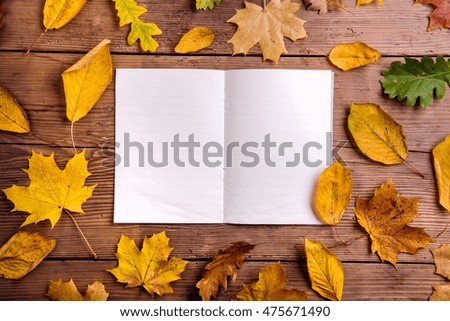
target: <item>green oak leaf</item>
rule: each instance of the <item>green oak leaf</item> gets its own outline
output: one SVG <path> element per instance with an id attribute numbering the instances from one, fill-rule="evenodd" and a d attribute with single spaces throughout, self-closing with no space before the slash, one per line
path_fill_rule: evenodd
<path id="1" fill-rule="evenodd" d="M 425 108 L 432 104 L 435 97 L 439 99 L 444 97 L 446 90 L 446 84 L 450 85 L 450 59 L 446 61 L 442 56 L 438 56 L 435 61 L 429 57 L 423 57 L 420 61 L 416 59 L 405 57 L 405 63 L 398 61 L 391 63 L 391 69 L 383 71 L 382 74 L 385 77 L 380 81 L 384 89 L 384 93 L 388 94 L 390 98 L 396 98 L 400 101 L 406 99 L 407 106 L 414 106 L 419 98 L 421 107 Z"/>
<path id="2" fill-rule="evenodd" d="M 222 0 L 196 0 L 196 9 L 199 10 L 205 10 L 208 8 L 212 10 L 214 7 L 214 5 L 218 5 L 221 1 Z"/>

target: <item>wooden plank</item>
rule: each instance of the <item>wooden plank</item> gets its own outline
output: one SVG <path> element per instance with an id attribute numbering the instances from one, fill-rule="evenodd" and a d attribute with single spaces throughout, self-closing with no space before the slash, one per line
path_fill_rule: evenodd
<path id="1" fill-rule="evenodd" d="M 66 120 L 64 94 L 60 74 L 68 67 L 79 59 L 82 55 L 66 54 L 35 54 L 27 56 L 20 53 L 0 52 L 0 83 L 12 92 L 28 113 L 34 135 L 21 135 L 4 132 L 0 133 L 0 143 L 29 144 L 47 144 L 52 143 L 63 146 L 71 146 L 70 135 L 70 122 Z M 347 72 L 335 70 L 334 127 L 334 144 L 351 139 L 346 123 L 351 102 L 371 102 L 379 104 L 404 126 L 409 148 L 413 151 L 430 152 L 432 148 L 449 134 L 448 124 L 450 123 L 450 94 L 425 110 L 419 107 L 411 108 L 385 96 L 379 83 L 381 71 L 389 68 L 391 62 L 398 59 L 382 59 L 380 62 Z M 333 69 L 325 58 L 285 58 L 278 65 L 262 64 L 258 57 L 188 57 L 125 55 L 115 55 L 113 59 L 115 68 L 174 68 L 212 68 L 217 69 L 256 68 L 318 69 Z M 90 114 L 75 124 L 75 141 L 79 147 L 98 147 L 114 141 L 114 83 L 112 83 Z M 434 130 L 430 135 L 430 128 Z"/>
<path id="2" fill-rule="evenodd" d="M 428 20 L 427 16 L 432 10 L 430 6 L 414 5 L 412 0 L 399 0 L 387 2 L 381 6 L 374 4 L 354 9 L 354 1 L 346 0 L 346 5 L 350 11 L 336 10 L 324 15 L 319 15 L 302 7 L 296 16 L 308 21 L 305 26 L 309 38 L 295 42 L 285 40 L 289 55 L 326 55 L 334 45 L 345 42 L 363 41 L 375 47 L 384 55 L 388 56 L 449 54 L 450 50 L 449 30 L 439 30 L 427 32 Z M 235 14 L 235 10 L 243 7 L 243 0 L 224 1 L 213 11 L 196 11 L 192 0 L 174 1 L 169 7 L 164 0 L 141 0 L 137 2 L 147 8 L 149 12 L 143 15 L 142 19 L 147 22 L 156 22 L 164 33 L 156 38 L 160 45 L 157 53 L 174 54 L 174 48 L 183 33 L 195 26 L 208 26 L 216 32 L 216 38 L 213 45 L 198 54 L 231 55 L 232 47 L 227 41 L 231 38 L 236 29 L 235 25 L 225 22 Z M 33 51 L 70 52 L 85 52 L 94 46 L 104 38 L 112 39 L 112 50 L 116 52 L 136 53 L 141 52 L 137 44 L 129 48 L 126 43 L 129 26 L 119 28 L 113 2 L 109 0 L 88 1 L 85 7 L 75 19 L 61 29 L 47 32 L 43 39 L 34 47 Z M 0 33 L 1 50 L 24 50 L 43 32 L 42 18 L 43 1 L 25 0 L 21 1 L 6 1 L 5 8 L 4 26 Z M 259 48 L 254 47 L 249 54 L 261 55 Z M 262 1 L 254 1 L 261 5 Z"/>
<path id="3" fill-rule="evenodd" d="M 109 300 L 131 300 L 135 301 L 144 300 L 160 301 L 165 300 L 200 300 L 195 284 L 201 279 L 201 274 L 206 262 L 194 261 L 189 263 L 182 275 L 182 279 L 171 283 L 175 293 L 152 297 L 142 287 L 134 288 L 126 288 L 124 284 L 115 282 L 114 276 L 105 271 L 118 265 L 116 261 L 59 261 L 45 260 L 31 273 L 18 281 L 0 279 L 0 300 L 47 300 L 46 294 L 50 280 L 56 281 L 60 279 L 67 281 L 72 278 L 82 293 L 86 290 L 87 286 L 97 280 L 105 284 L 106 290 L 110 293 Z M 432 285 L 445 283 L 443 277 L 434 274 L 434 265 L 414 264 L 400 264 L 397 270 L 388 264 L 344 263 L 345 280 L 343 300 L 426 300 L 432 291 Z M 288 287 L 295 288 L 305 291 L 309 294 L 308 300 L 323 300 L 318 294 L 311 289 L 305 261 L 296 262 L 282 262 L 289 280 Z M 237 280 L 229 282 L 226 294 L 221 290 L 216 300 L 227 300 L 242 288 L 242 283 L 249 283 L 257 281 L 259 269 L 266 266 L 269 262 L 246 262 L 238 272 Z"/>

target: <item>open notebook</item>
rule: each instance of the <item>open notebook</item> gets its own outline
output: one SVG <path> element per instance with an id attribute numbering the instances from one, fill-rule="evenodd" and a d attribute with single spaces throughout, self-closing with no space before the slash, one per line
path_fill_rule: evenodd
<path id="1" fill-rule="evenodd" d="M 320 224 L 312 206 L 315 187 L 319 174 L 331 162 L 333 82 L 333 73 L 329 71 L 291 70 L 254 70 L 142 69 L 118 69 L 116 76 L 116 126 L 114 223 L 226 223 L 249 224 Z"/>

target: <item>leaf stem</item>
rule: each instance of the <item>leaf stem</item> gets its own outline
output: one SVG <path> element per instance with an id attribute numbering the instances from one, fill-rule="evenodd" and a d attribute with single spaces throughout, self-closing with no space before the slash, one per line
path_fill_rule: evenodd
<path id="1" fill-rule="evenodd" d="M 82 231 L 77 222 L 75 218 L 71 214 L 68 210 L 64 209 L 65 211 L 69 216 L 72 220 L 76 227 L 83 239 L 85 243 L 88 247 L 90 251 L 93 255 L 95 259 L 98 257 L 96 253 L 91 246 L 89 242 Z"/>
<path id="2" fill-rule="evenodd" d="M 75 156 L 77 153 L 77 151 L 74 140 L 74 124 L 72 121 L 71 126 L 71 139 L 72 145 L 74 152 Z"/>
<path id="3" fill-rule="evenodd" d="M 443 230 L 436 235 L 435 239 L 439 238 L 447 229 L 449 224 L 448 219 L 446 223 L 446 224 Z"/>
<path id="4" fill-rule="evenodd" d="M 266 0 L 263 0 L 263 6 L 265 12 L 267 9 L 267 7 Z"/>
<path id="5" fill-rule="evenodd" d="M 352 242 L 349 240 L 344 240 L 339 233 L 337 229 L 337 226 L 336 225 L 332 226 L 334 227 L 334 230 L 337 236 L 343 244 L 348 245 Z"/>
<path id="6" fill-rule="evenodd" d="M 30 52 L 33 46 L 44 36 L 48 29 L 45 29 L 33 42 L 31 45 L 26 48 L 27 50 L 26 54 L 28 55 Z"/>
<path id="7" fill-rule="evenodd" d="M 408 161 L 409 160 L 404 159 L 404 162 L 412 169 L 417 173 L 423 178 L 425 179 L 426 178 L 424 174 L 418 169 Z"/>

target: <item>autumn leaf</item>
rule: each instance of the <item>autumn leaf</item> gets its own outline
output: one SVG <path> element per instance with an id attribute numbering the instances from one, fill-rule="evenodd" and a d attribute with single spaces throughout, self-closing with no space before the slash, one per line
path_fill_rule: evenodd
<path id="1" fill-rule="evenodd" d="M 215 5 L 216 5 L 220 4 L 221 0 L 196 0 L 196 9 L 199 10 L 213 9 Z"/>
<path id="2" fill-rule="evenodd" d="M 378 61 L 381 57 L 380 53 L 375 49 L 369 46 L 362 42 L 356 42 L 352 43 L 342 44 L 336 46 L 330 51 L 329 58 L 332 64 L 341 69 L 345 71 L 366 65 L 373 62 Z"/>
<path id="3" fill-rule="evenodd" d="M 390 98 L 397 98 L 399 102 L 405 99 L 408 106 L 414 106 L 419 98 L 421 107 L 425 108 L 433 103 L 434 97 L 441 99 L 445 96 L 446 88 L 446 84 L 450 85 L 450 59 L 446 61 L 442 56 L 437 56 L 435 63 L 431 57 L 423 57 L 420 61 L 416 59 L 405 57 L 405 64 L 397 61 L 391 63 L 391 69 L 383 71 L 382 74 L 385 77 L 380 81 L 384 89 L 384 93 L 388 94 Z"/>
<path id="4" fill-rule="evenodd" d="M 436 272 L 435 273 L 443 276 L 450 280 L 450 244 L 444 244 L 439 247 L 439 248 L 432 250 L 431 251 L 433 255 L 436 268 Z"/>
<path id="5" fill-rule="evenodd" d="M 377 105 L 369 103 L 363 104 L 352 103 L 350 109 L 350 113 L 348 117 L 348 123 L 349 129 L 357 145 L 361 152 L 373 160 L 385 164 L 396 164 L 404 162 L 409 154 L 407 148 L 406 139 L 403 131 L 403 127 L 398 123 L 385 111 Z"/>
<path id="6" fill-rule="evenodd" d="M 56 246 L 56 241 L 38 232 L 31 232 L 19 231 L 4 244 L 0 249 L 0 277 L 8 279 L 19 279 L 21 278 L 33 270 Z"/>
<path id="7" fill-rule="evenodd" d="M 109 295 L 106 291 L 105 287 L 102 282 L 96 280 L 93 284 L 89 285 L 84 295 L 81 295 L 72 279 L 67 282 L 63 282 L 61 279 L 57 281 L 51 281 L 49 286 L 47 295 L 51 300 L 60 301 L 106 301 Z"/>
<path id="8" fill-rule="evenodd" d="M 442 206 L 450 212 L 450 157 L 449 159 L 450 151 L 450 135 L 448 135 L 445 140 L 438 144 L 433 150 L 434 167 L 436 175 L 436 177 L 439 193 L 439 201 Z"/>
<path id="9" fill-rule="evenodd" d="M 205 48 L 209 46 L 213 42 L 214 38 L 214 34 L 212 30 L 208 28 L 204 27 L 195 27 L 190 30 L 184 34 L 175 48 L 175 52 L 180 53 L 184 53 L 195 52 Z"/>
<path id="10" fill-rule="evenodd" d="M 340 301 L 342 297 L 344 285 L 344 272 L 342 264 L 336 255 L 329 249 L 319 241 L 313 241 L 305 238 L 305 249 L 307 261 L 307 267 L 313 290 L 317 292 L 325 298 L 336 301 L 336 300 Z"/>
<path id="11" fill-rule="evenodd" d="M 307 299 L 307 293 L 296 289 L 286 289 L 285 287 L 288 282 L 285 271 L 281 266 L 280 262 L 269 265 L 259 271 L 259 278 L 257 282 L 249 284 L 243 284 L 243 289 L 237 293 L 233 299 L 240 301 L 303 301 Z"/>
<path id="12" fill-rule="evenodd" d="M 430 301 L 450 301 L 450 284 L 445 284 L 443 285 L 434 285 L 433 288 L 433 292 L 431 296 L 429 298 Z"/>
<path id="13" fill-rule="evenodd" d="M 66 102 L 66 113 L 67 117 L 73 124 L 84 116 L 89 112 L 99 99 L 112 81 L 112 72 L 113 74 L 112 60 L 108 45 L 110 41 L 105 39 L 83 57 L 79 61 L 63 72 L 62 76 L 64 87 Z"/>
<path id="14" fill-rule="evenodd" d="M 46 219 L 50 220 L 52 227 L 57 223 L 63 210 L 84 214 L 82 208 L 82 204 L 88 200 L 92 195 L 93 191 L 97 185 L 89 186 L 85 186 L 85 180 L 91 175 L 87 169 L 88 162 L 85 157 L 85 150 L 77 154 L 71 159 L 67 163 L 63 171 L 56 165 L 53 152 L 49 157 L 37 153 L 32 150 L 32 155 L 29 161 L 29 169 L 23 170 L 28 174 L 30 181 L 29 186 L 13 186 L 3 190 L 9 200 L 13 202 L 15 206 L 12 211 L 22 211 L 30 213 L 22 225 L 23 226 L 33 223 L 37 223 Z"/>
<path id="15" fill-rule="evenodd" d="M 255 246 L 246 242 L 241 241 L 237 242 L 233 242 L 231 246 L 219 250 L 217 254 L 213 256 L 213 261 L 206 266 L 201 279 L 195 286 L 200 289 L 200 295 L 204 301 L 209 301 L 211 297 L 215 298 L 220 286 L 225 290 L 227 289 L 227 279 L 229 276 L 233 280 L 235 280 L 237 273 L 237 269 L 240 269 L 244 263 L 244 255 L 251 252 Z"/>
<path id="16" fill-rule="evenodd" d="M 162 35 L 162 32 L 156 24 L 152 23 L 146 23 L 140 20 L 140 16 L 147 12 L 147 9 L 137 4 L 135 0 L 113 0 L 115 3 L 115 7 L 117 11 L 117 14 L 120 19 L 119 27 L 129 24 L 131 24 L 131 30 L 128 36 L 127 41 L 128 45 L 131 46 L 138 40 L 140 40 L 140 45 L 143 51 L 155 52 L 159 45 L 157 41 L 152 36 Z"/>
<path id="17" fill-rule="evenodd" d="M 372 200 L 366 201 L 358 196 L 356 201 L 356 205 L 354 210 L 359 224 L 366 230 L 372 241 L 372 252 L 378 254 L 382 261 L 389 261 L 395 266 L 400 252 L 414 254 L 418 253 L 418 249 L 427 247 L 428 243 L 432 241 L 431 237 L 425 232 L 423 228 L 413 227 L 406 225 L 418 217 L 418 199 L 414 198 L 406 198 L 397 194 L 396 188 L 391 179 L 387 182 L 382 184 L 380 188 L 376 188 Z"/>
<path id="18" fill-rule="evenodd" d="M 316 209 L 325 223 L 329 225 L 335 225 L 339 223 L 344 212 L 350 201 L 352 190 L 352 176 L 349 169 L 336 161 L 333 165 L 325 169 L 320 175 L 317 187 L 316 200 Z"/>
<path id="19" fill-rule="evenodd" d="M 375 1 L 376 0 L 356 0 L 356 6 L 354 7 L 358 8 L 360 5 L 364 5 L 369 4 Z M 378 0 L 379 4 L 381 5 L 383 1 L 384 0 Z"/>
<path id="20" fill-rule="evenodd" d="M 117 282 L 127 283 L 127 287 L 133 287 L 142 286 L 152 295 L 156 294 L 161 295 L 174 292 L 170 283 L 177 280 L 181 279 L 180 275 L 184 270 L 188 262 L 179 258 L 173 257 L 168 260 L 169 255 L 173 249 L 169 245 L 169 240 L 164 231 L 154 235 L 150 238 L 145 237 L 143 243 L 142 250 L 139 250 L 134 241 L 123 234 L 117 246 L 117 251 L 115 255 L 118 260 L 118 266 L 107 271 L 111 273 L 117 278 Z"/>
<path id="21" fill-rule="evenodd" d="M 30 127 L 25 110 L 22 108 L 12 94 L 9 93 L 4 87 L 0 86 L 0 130 L 9 131 L 19 133 L 30 133 Z"/>
<path id="22" fill-rule="evenodd" d="M 416 0 L 416 3 L 427 5 L 432 5 L 436 8 L 429 17 L 430 17 L 430 22 L 428 28 L 428 32 L 434 29 L 443 28 L 450 28 L 450 0 Z"/>
<path id="23" fill-rule="evenodd" d="M 343 2 L 343 0 L 304 0 L 305 5 L 308 10 L 314 11 L 318 11 L 321 15 L 333 10 L 339 7 L 340 8 L 345 8 L 345 6 Z"/>
<path id="24" fill-rule="evenodd" d="M 237 31 L 229 41 L 233 44 L 234 50 L 233 55 L 240 53 L 246 54 L 252 47 L 258 43 L 262 51 L 264 60 L 271 60 L 277 63 L 282 53 L 287 53 L 284 42 L 283 37 L 287 37 L 293 41 L 306 37 L 306 32 L 303 25 L 306 21 L 299 19 L 294 15 L 300 8 L 300 3 L 293 3 L 289 0 L 272 0 L 264 8 L 249 2 L 245 2 L 245 8 L 238 10 L 234 16 L 227 21 L 238 25 Z"/>

